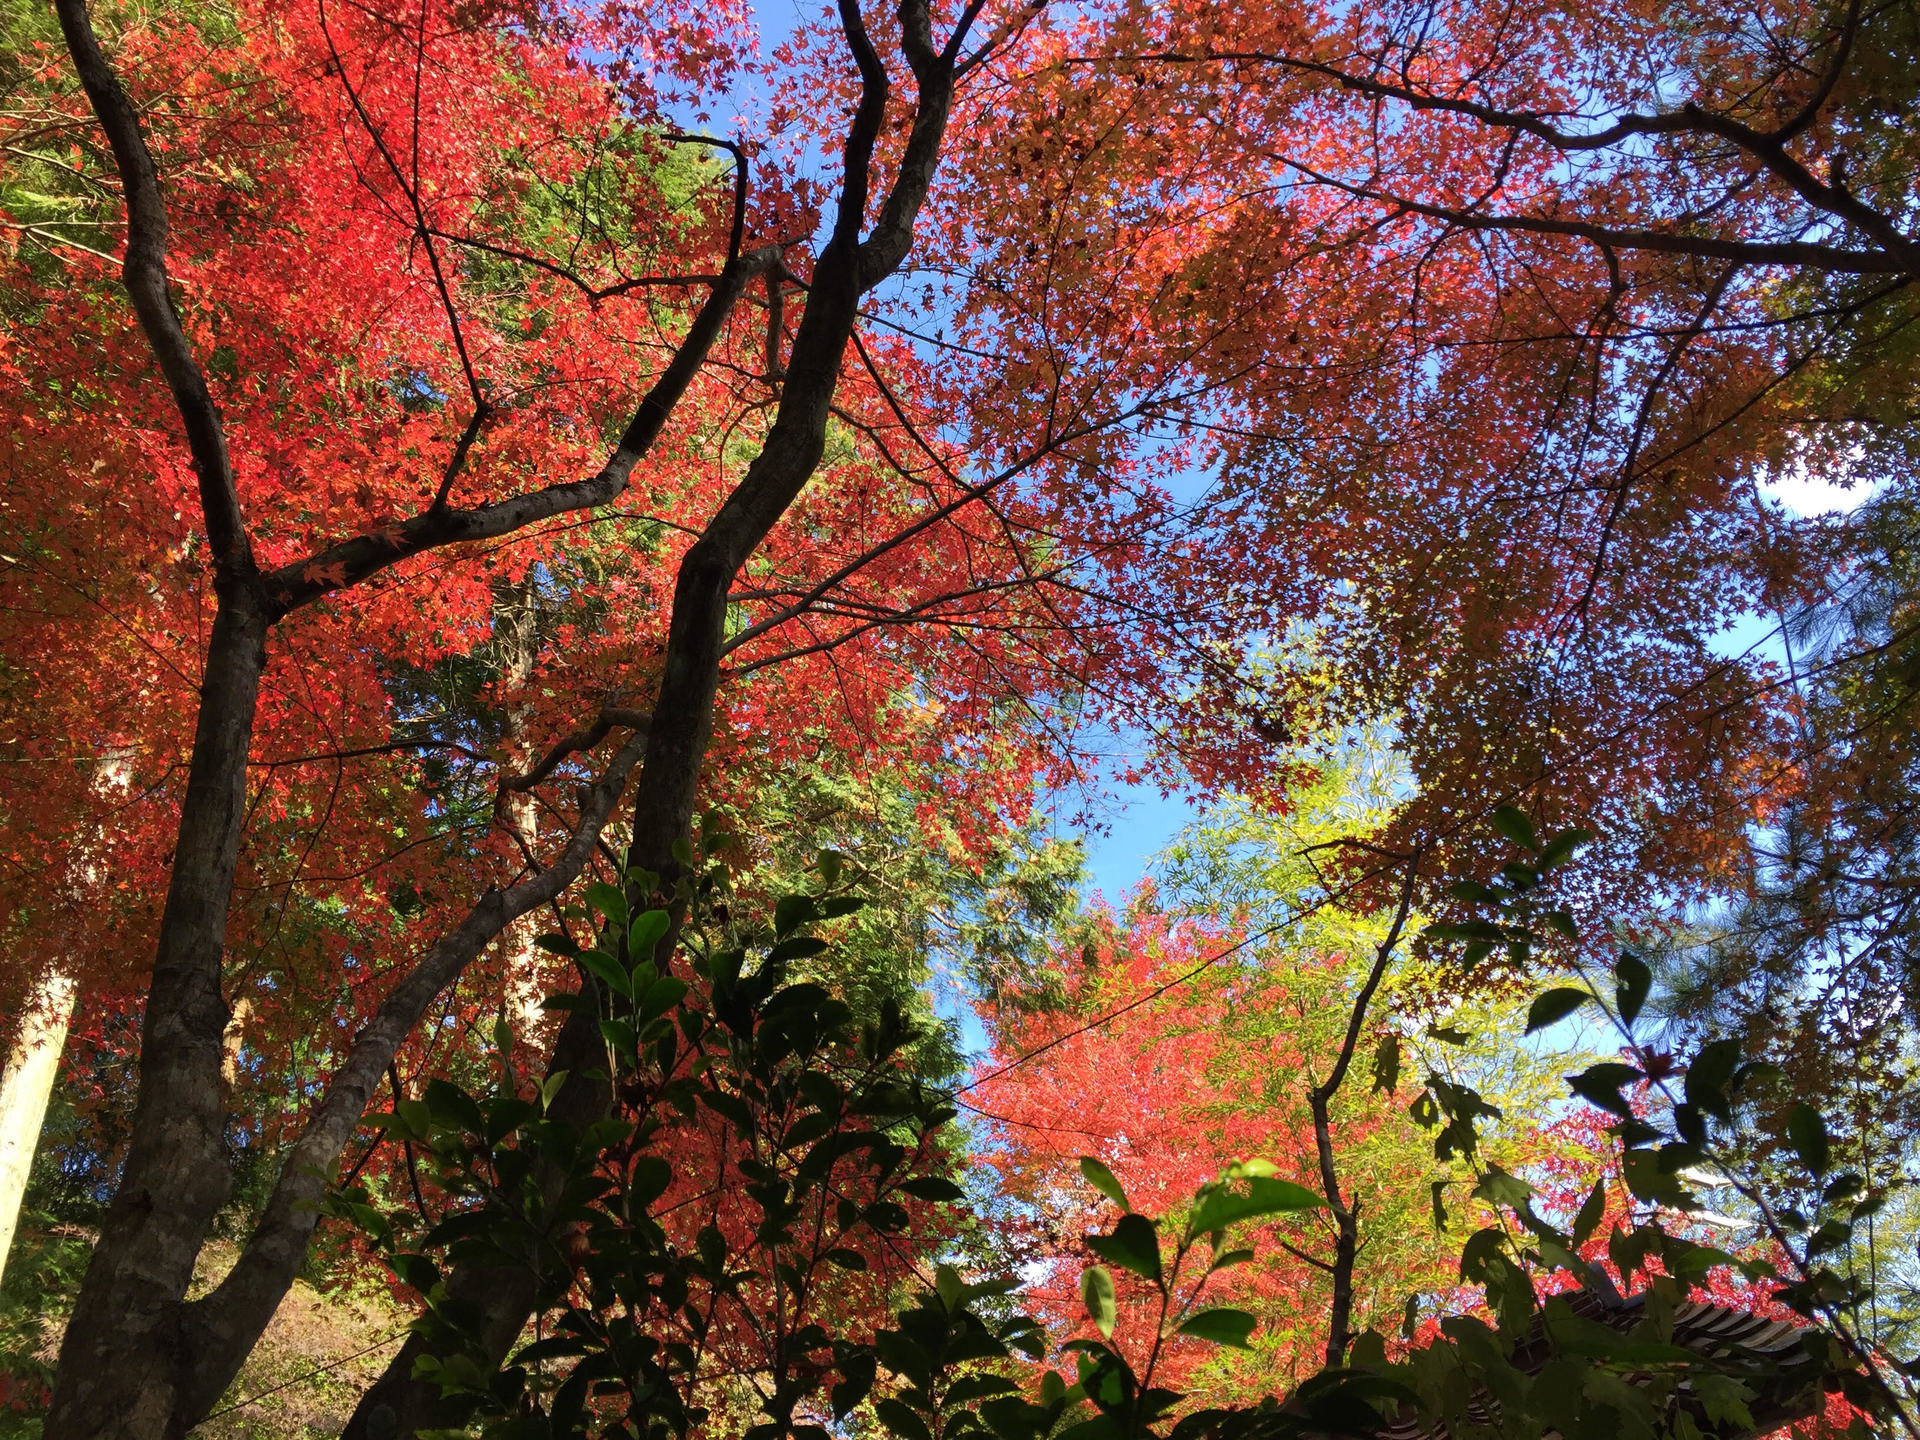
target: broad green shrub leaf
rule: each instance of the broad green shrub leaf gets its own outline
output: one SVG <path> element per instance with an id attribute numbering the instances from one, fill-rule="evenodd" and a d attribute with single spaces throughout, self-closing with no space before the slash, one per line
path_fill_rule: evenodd
<path id="1" fill-rule="evenodd" d="M 1546 991 L 1535 998 L 1529 1009 L 1525 1033 L 1533 1034 L 1554 1024 L 1574 1013 L 1593 998 L 1588 990 L 1577 987 L 1563 987 Z"/>
<path id="2" fill-rule="evenodd" d="M 1082 1157 L 1078 1164 L 1083 1176 L 1104 1196 L 1124 1210 L 1131 1212 L 1132 1208 L 1120 1183 L 1105 1164 L 1093 1157 Z"/>
<path id="3" fill-rule="evenodd" d="M 1802 1102 L 1794 1108 L 1787 1119 L 1787 1132 L 1789 1140 L 1803 1165 L 1816 1177 L 1824 1175 L 1830 1164 L 1831 1144 L 1823 1117 L 1813 1105 Z"/>
<path id="4" fill-rule="evenodd" d="M 617 886 L 601 881 L 594 881 L 587 887 L 587 901 L 591 908 L 616 926 L 626 924 L 629 918 L 629 909 L 624 893 Z"/>
<path id="5" fill-rule="evenodd" d="M 1257 1323 L 1254 1316 L 1245 1311 L 1224 1307 L 1217 1307 L 1200 1311 L 1189 1317 L 1178 1329 L 1178 1334 L 1237 1348 L 1250 1348 L 1249 1339 Z"/>
<path id="6" fill-rule="evenodd" d="M 1142 1215 L 1131 1212 L 1122 1216 L 1110 1234 L 1088 1236 L 1086 1242 L 1089 1249 L 1106 1261 L 1151 1280 L 1159 1281 L 1162 1271 L 1158 1234 L 1154 1223 Z"/>
<path id="7" fill-rule="evenodd" d="M 1497 808 L 1491 817 L 1491 824 L 1503 836 L 1515 844 L 1530 850 L 1538 848 L 1537 832 L 1533 821 L 1522 811 L 1512 806 L 1503 805 Z"/>
<path id="8" fill-rule="evenodd" d="M 1082 1276 L 1081 1285 L 1082 1298 L 1091 1319 L 1104 1337 L 1111 1338 L 1117 1317 L 1114 1284 L 1110 1273 L 1102 1266 L 1089 1266 Z"/>
<path id="9" fill-rule="evenodd" d="M 1247 1219 L 1324 1207 L 1324 1200 L 1299 1184 L 1274 1178 L 1252 1177 L 1244 1182 L 1246 1189 L 1236 1188 L 1234 1182 L 1223 1182 L 1206 1190 L 1189 1218 L 1188 1233 L 1190 1237 L 1221 1230 Z"/>
<path id="10" fill-rule="evenodd" d="M 1630 1028 L 1641 1012 L 1650 993 L 1652 978 L 1651 970 L 1641 958 L 1623 951 L 1615 966 L 1616 988 L 1616 1004 L 1622 1021 Z"/>

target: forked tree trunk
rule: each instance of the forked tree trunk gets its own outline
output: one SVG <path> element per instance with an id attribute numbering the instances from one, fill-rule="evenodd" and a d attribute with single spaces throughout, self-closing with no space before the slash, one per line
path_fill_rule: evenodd
<path id="1" fill-rule="evenodd" d="M 49 971 L 34 988 L 24 1009 L 0 1079 L 0 1276 L 4 1275 L 5 1263 L 15 1235 L 21 1206 L 74 1008 L 78 985 L 70 974 L 57 970 Z"/>
<path id="2" fill-rule="evenodd" d="M 168 223 L 160 179 L 135 110 L 100 48 L 83 0 L 54 0 L 62 31 L 84 90 L 111 144 L 128 211 L 123 282 L 182 422 L 197 481 L 216 608 L 204 657 L 193 745 L 141 1035 L 139 1090 L 126 1162 L 66 1332 L 44 1432 L 48 1440 L 175 1440 L 206 1416 L 237 1372 L 302 1265 L 326 1180 L 398 1047 L 428 1006 L 503 929 L 563 891 L 582 870 L 641 750 L 636 740 L 623 747 L 598 783 L 579 793 L 580 817 L 565 848 L 537 876 L 481 896 L 464 920 L 412 964 L 358 1034 L 290 1149 L 271 1199 L 232 1270 L 211 1295 L 189 1303 L 185 1295 L 213 1219 L 231 1189 L 227 1150 L 227 1039 L 232 1019 L 221 988 L 224 947 L 245 813 L 248 764 L 269 633 L 288 612 L 441 546 L 497 539 L 556 516 L 617 500 L 707 357 L 746 285 L 772 264 L 772 253 L 733 257 L 716 280 L 681 349 L 642 399 L 615 452 L 596 474 L 463 509 L 437 500 L 397 526 L 349 538 L 267 574 L 256 565 L 219 411 L 173 303 L 166 266 Z M 448 464 L 446 486 L 457 476 L 488 412 L 479 407 Z"/>

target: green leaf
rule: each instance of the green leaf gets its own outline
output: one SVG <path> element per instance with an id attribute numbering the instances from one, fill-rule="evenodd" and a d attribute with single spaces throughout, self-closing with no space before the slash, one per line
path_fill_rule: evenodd
<path id="1" fill-rule="evenodd" d="M 1629 1149 L 1622 1155 L 1622 1176 L 1634 1197 L 1643 1201 L 1683 1210 L 1696 1208 L 1697 1201 L 1677 1173 L 1664 1167 L 1657 1153 L 1644 1149 Z"/>
<path id="2" fill-rule="evenodd" d="M 950 1203 L 965 1199 L 965 1191 L 949 1178 L 935 1176 L 916 1176 L 903 1181 L 899 1188 L 906 1193 L 916 1198 L 933 1202 Z"/>
<path id="3" fill-rule="evenodd" d="M 1819 1111 L 1809 1103 L 1801 1102 L 1789 1115 L 1786 1128 L 1789 1140 L 1803 1165 L 1816 1177 L 1825 1174 L 1830 1164 L 1831 1144 L 1824 1120 Z"/>
<path id="4" fill-rule="evenodd" d="M 1559 1022 L 1593 999 L 1590 991 L 1579 987 L 1562 987 L 1546 991 L 1536 997 L 1529 1008 L 1525 1034 L 1532 1034 Z"/>
<path id="5" fill-rule="evenodd" d="M 429 1081 L 425 1089 L 424 1098 L 430 1108 L 434 1121 L 449 1128 L 458 1128 L 476 1135 L 483 1134 L 486 1128 L 484 1116 L 477 1102 L 471 1094 L 462 1088 L 443 1079 L 436 1078 Z"/>
<path id="6" fill-rule="evenodd" d="M 1577 1248 L 1585 1244 L 1592 1235 L 1604 1216 L 1606 1197 L 1603 1181 L 1597 1179 L 1574 1219 L 1572 1231 L 1573 1244 Z"/>
<path id="7" fill-rule="evenodd" d="M 1254 1315 L 1241 1310 L 1224 1307 L 1217 1307 L 1196 1312 L 1180 1325 L 1177 1331 L 1179 1335 L 1201 1339 L 1222 1345 L 1245 1349 L 1251 1348 L 1249 1339 L 1257 1323 Z"/>
<path id="8" fill-rule="evenodd" d="M 1754 1398 L 1754 1392 L 1732 1376 L 1718 1374 L 1702 1369 L 1700 1374 L 1690 1374 L 1690 1382 L 1710 1422 L 1727 1427 L 1729 1431 L 1751 1432 L 1758 1429 L 1747 1403 Z"/>
<path id="9" fill-rule="evenodd" d="M 920 1416 L 899 1400 L 888 1397 L 876 1401 L 874 1407 L 876 1415 L 885 1427 L 901 1440 L 932 1440 L 932 1434 Z"/>
<path id="10" fill-rule="evenodd" d="M 1465 1045 L 1471 1038 L 1469 1033 L 1456 1026 L 1448 1026 L 1430 1025 L 1427 1032 L 1431 1037 L 1455 1046 Z"/>
<path id="11" fill-rule="evenodd" d="M 639 1001 L 639 1009 L 648 1017 L 662 1014 L 677 1004 L 688 993 L 689 987 L 687 983 L 673 976 L 662 976 L 652 981 Z"/>
<path id="12" fill-rule="evenodd" d="M 1121 1185 L 1108 1167 L 1096 1158 L 1083 1156 L 1078 1163 L 1081 1173 L 1101 1194 L 1124 1210 L 1131 1211 L 1131 1206 Z"/>
<path id="13" fill-rule="evenodd" d="M 1092 1252 L 1110 1263 L 1154 1281 L 1159 1281 L 1162 1271 L 1158 1232 L 1153 1222 L 1140 1214 L 1130 1212 L 1122 1216 L 1110 1234 L 1087 1236 L 1086 1243 Z"/>
<path id="14" fill-rule="evenodd" d="M 627 999 L 631 999 L 633 994 L 631 975 L 619 962 L 602 950 L 596 948 L 581 952 L 577 958 L 580 964 L 614 991 Z"/>
<path id="15" fill-rule="evenodd" d="M 1822 1191 L 1822 1203 L 1831 1203 L 1848 1200 L 1861 1193 L 1865 1188 L 1865 1182 L 1860 1175 L 1849 1172 L 1838 1177 Z"/>
<path id="16" fill-rule="evenodd" d="M 1779 1065 L 1766 1061 L 1754 1061 L 1740 1066 L 1735 1072 L 1729 1087 L 1731 1092 L 1738 1094 L 1749 1082 L 1758 1081 L 1781 1080 L 1785 1078 L 1785 1072 Z"/>
<path id="17" fill-rule="evenodd" d="M 587 891 L 587 900 L 590 907 L 615 925 L 624 925 L 629 917 L 629 909 L 624 893 L 617 887 L 606 882 L 596 881 L 589 884 Z"/>
<path id="18" fill-rule="evenodd" d="M 1503 805 L 1497 808 L 1491 816 L 1491 824 L 1502 836 L 1517 845 L 1530 850 L 1538 849 L 1537 832 L 1533 821 L 1522 811 L 1512 806 Z"/>
<path id="19" fill-rule="evenodd" d="M 1596 838 L 1591 832 L 1578 828 L 1570 828 L 1557 833 L 1541 847 L 1536 864 L 1541 871 L 1555 867 L 1570 858 L 1575 850 L 1590 843 Z"/>
<path id="20" fill-rule="evenodd" d="M 795 935 L 780 941 L 770 949 L 768 956 L 769 960 L 776 963 L 786 963 L 820 954 L 829 948 L 828 942 L 815 936 Z"/>
<path id="21" fill-rule="evenodd" d="M 966 1297 L 966 1285 L 957 1268 L 949 1264 L 941 1264 L 936 1267 L 935 1284 L 936 1293 L 949 1312 L 956 1312 Z"/>
<path id="22" fill-rule="evenodd" d="M 1443 1201 L 1444 1192 L 1450 1182 L 1446 1181 L 1435 1181 L 1430 1183 L 1432 1216 L 1435 1232 L 1444 1232 L 1448 1226 L 1448 1216 Z"/>
<path id="23" fill-rule="evenodd" d="M 1621 1087 L 1644 1077 L 1637 1068 L 1618 1062 L 1600 1062 L 1578 1075 L 1565 1077 L 1567 1085 L 1577 1095 L 1602 1109 L 1625 1118 L 1632 1118 L 1632 1107 L 1620 1094 Z"/>
<path id="24" fill-rule="evenodd" d="M 1684 1086 L 1686 1101 L 1701 1111 L 1726 1120 L 1731 1114 L 1730 1094 L 1741 1051 L 1740 1040 L 1732 1038 L 1722 1038 L 1703 1045 L 1686 1072 Z"/>
<path id="25" fill-rule="evenodd" d="M 1115 1292 L 1111 1274 L 1102 1266 L 1090 1266 L 1083 1274 L 1081 1284 L 1082 1298 L 1090 1317 L 1104 1337 L 1111 1338 L 1116 1320 Z"/>
<path id="26" fill-rule="evenodd" d="M 570 937 L 561 932 L 546 932 L 537 937 L 535 941 L 536 946 L 551 953 L 570 958 L 578 953 L 578 946 Z"/>
<path id="27" fill-rule="evenodd" d="M 1250 1218 L 1324 1207 L 1324 1200 L 1298 1184 L 1274 1178 L 1254 1177 L 1247 1180 L 1245 1190 L 1236 1189 L 1232 1182 L 1221 1182 L 1203 1188 L 1188 1222 L 1188 1236 L 1193 1237 L 1224 1229 L 1233 1224 Z"/>
<path id="28" fill-rule="evenodd" d="M 809 923 L 819 918 L 818 902 L 813 897 L 805 895 L 786 895 L 778 901 L 775 908 L 775 928 L 777 936 L 782 938 L 802 924 Z"/>
<path id="29" fill-rule="evenodd" d="M 1616 980 L 1616 1005 L 1621 1019 L 1630 1028 L 1641 1012 L 1650 992 L 1652 972 L 1643 960 L 1624 950 L 1614 968 Z"/>
<path id="30" fill-rule="evenodd" d="M 1373 1080 L 1371 1092 L 1375 1093 L 1384 1091 L 1391 1096 L 1396 1090 L 1401 1069 L 1401 1037 L 1397 1034 L 1388 1034 L 1378 1043 L 1373 1062 Z"/>
<path id="31" fill-rule="evenodd" d="M 1496 1205 L 1517 1209 L 1527 1203 L 1534 1192 L 1531 1185 L 1506 1171 L 1501 1166 L 1489 1164 L 1485 1174 L 1472 1193 L 1474 1197 Z"/>
<path id="32" fill-rule="evenodd" d="M 1430 924 L 1422 932 L 1427 939 L 1454 941 L 1459 940 L 1490 943 L 1502 943 L 1509 939 L 1509 932 L 1493 922 L 1482 920 Z"/>
<path id="33" fill-rule="evenodd" d="M 617 1056 L 629 1062 L 637 1054 L 638 1042 L 637 1035 L 630 1023 L 619 1018 L 603 1018 L 599 1023 L 599 1028 L 604 1041 L 612 1048 Z"/>
<path id="34" fill-rule="evenodd" d="M 651 909 L 634 918 L 628 931 L 627 944 L 628 963 L 632 965 L 651 960 L 658 944 L 670 928 L 670 918 L 667 911 L 660 909 Z"/>
<path id="35" fill-rule="evenodd" d="M 395 1105 L 396 1138 L 427 1139 L 431 1132 L 432 1111 L 425 1101 L 417 1099 L 402 1099 Z"/>

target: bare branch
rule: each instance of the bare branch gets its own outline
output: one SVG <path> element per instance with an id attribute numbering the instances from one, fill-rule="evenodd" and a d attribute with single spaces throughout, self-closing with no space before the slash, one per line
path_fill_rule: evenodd
<path id="1" fill-rule="evenodd" d="M 592 750 L 616 727 L 630 728 L 645 736 L 651 724 L 651 717 L 645 712 L 629 708 L 605 706 L 592 726 L 570 734 L 555 744 L 537 764 L 524 774 L 502 778 L 499 783 L 502 801 L 508 793 L 530 791 L 549 775 L 570 754 Z"/>
<path id="2" fill-rule="evenodd" d="M 624 492 L 634 466 L 650 446 L 704 362 L 739 297 L 753 278 L 764 273 L 777 257 L 777 250 L 767 246 L 730 263 L 697 315 L 673 360 L 642 399 L 616 450 L 597 475 L 587 480 L 566 482 L 473 509 L 429 508 L 392 528 L 343 541 L 263 576 L 268 601 L 276 617 L 428 550 L 455 543 L 500 537 L 561 513 L 608 504 Z"/>
<path id="3" fill-rule="evenodd" d="M 200 1414 L 219 1397 L 303 1261 L 330 1169 L 337 1161 L 401 1044 L 430 1005 L 509 924 L 556 898 L 582 871 L 645 746 L 642 735 L 628 741 L 585 797 L 579 819 L 563 851 L 547 869 L 504 890 L 488 890 L 459 924 L 411 968 L 359 1034 L 287 1157 L 268 1205 L 234 1268 L 214 1291 L 185 1307 L 184 1327 L 195 1335 L 209 1363 L 196 1368 L 194 1381 L 207 1392 L 183 1407 Z"/>
<path id="4" fill-rule="evenodd" d="M 1354 194 L 1471 228 L 1532 231 L 1567 235 L 1621 248 L 1696 255 L 1753 264 L 1810 266 L 1840 273 L 1920 273 L 1920 246 L 1890 217 L 1862 201 L 1836 179 L 1824 181 L 1786 150 L 1786 143 L 1810 126 L 1836 85 L 1857 28 L 1857 0 L 1845 20 L 1832 63 L 1811 99 L 1783 124 L 1766 132 L 1690 101 L 1671 112 L 1623 115 L 1597 130 L 1568 131 L 1536 112 L 1506 109 L 1459 96 L 1441 95 L 1352 73 L 1329 63 L 1263 51 L 1146 52 L 1100 60 L 1177 64 L 1266 64 L 1320 77 L 1354 93 L 1402 104 L 1413 110 L 1457 115 L 1534 138 L 1564 153 L 1596 153 L 1635 138 L 1691 135 L 1725 140 L 1755 160 L 1820 213 L 1846 221 L 1880 245 L 1878 252 L 1806 242 L 1741 242 L 1530 216 L 1492 215 L 1465 207 L 1432 206 L 1397 194 L 1342 182 L 1288 160 L 1301 173 Z"/>
<path id="5" fill-rule="evenodd" d="M 1331 1136 L 1331 1103 L 1349 1071 L 1371 1002 L 1385 974 L 1409 918 L 1418 880 L 1419 856 L 1406 857 L 1403 884 L 1392 922 L 1377 948 L 1369 973 L 1353 1002 L 1339 1052 L 1327 1078 L 1308 1093 L 1323 1189 L 1336 1228 L 1334 1260 L 1329 1268 L 1333 1283 L 1325 1361 L 1332 1366 L 1343 1364 L 1350 1341 L 1355 1269 L 1358 1253 L 1358 1220 L 1360 1204 L 1356 1195 L 1343 1198 Z"/>
<path id="6" fill-rule="evenodd" d="M 709 146 L 727 150 L 734 159 L 734 206 L 729 236 L 728 261 L 738 259 L 743 242 L 749 183 L 749 161 L 744 149 L 734 141 L 701 135 L 669 132 L 660 138 L 669 142 Z"/>

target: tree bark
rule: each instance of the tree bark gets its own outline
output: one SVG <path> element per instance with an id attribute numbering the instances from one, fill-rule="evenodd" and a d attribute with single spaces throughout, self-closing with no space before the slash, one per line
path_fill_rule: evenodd
<path id="1" fill-rule="evenodd" d="M 162 1437 L 172 1435 L 181 1337 L 171 1317 L 186 1290 L 212 1220 L 229 1193 L 222 1039 L 230 1017 L 221 989 L 221 963 L 243 819 L 248 754 L 265 655 L 267 616 L 250 584 L 225 577 L 216 581 L 220 602 L 209 645 L 189 776 L 142 1031 L 140 1083 L 127 1159 L 64 1339 L 46 1433 L 50 1440 L 70 1436 Z"/>
<path id="2" fill-rule="evenodd" d="M 78 988 L 72 975 L 56 969 L 45 974 L 34 988 L 20 1018 L 17 1031 L 0 1078 L 0 1277 L 15 1235 L 20 1210 L 74 1008 Z"/>
<path id="3" fill-rule="evenodd" d="M 531 574 L 518 584 L 498 584 L 494 593 L 492 642 L 500 672 L 499 684 L 511 697 L 529 684 L 539 655 L 538 588 Z M 506 1002 L 517 1038 L 535 1045 L 546 1024 L 541 954 L 535 942 L 539 927 L 530 916 L 521 918 L 502 937 Z M 530 789 L 502 793 L 497 811 L 498 819 L 526 855 L 532 856 L 538 837 L 538 803 Z M 523 700 L 508 700 L 505 741 L 517 767 L 524 771 L 532 764 L 530 722 L 533 707 Z"/>
<path id="4" fill-rule="evenodd" d="M 1339 1051 L 1326 1079 L 1311 1089 L 1308 1096 L 1314 1128 L 1317 1159 L 1329 1213 L 1334 1223 L 1334 1256 L 1332 1262 L 1313 1262 L 1329 1275 L 1331 1288 L 1325 1362 L 1330 1367 L 1342 1366 L 1354 1337 L 1353 1316 L 1361 1202 L 1357 1191 L 1343 1195 L 1332 1137 L 1331 1105 L 1352 1066 L 1371 1003 L 1385 975 L 1410 916 L 1418 879 L 1419 855 L 1404 857 L 1405 871 L 1399 899 L 1386 935 L 1377 947 L 1369 972 L 1352 1004 Z"/>

